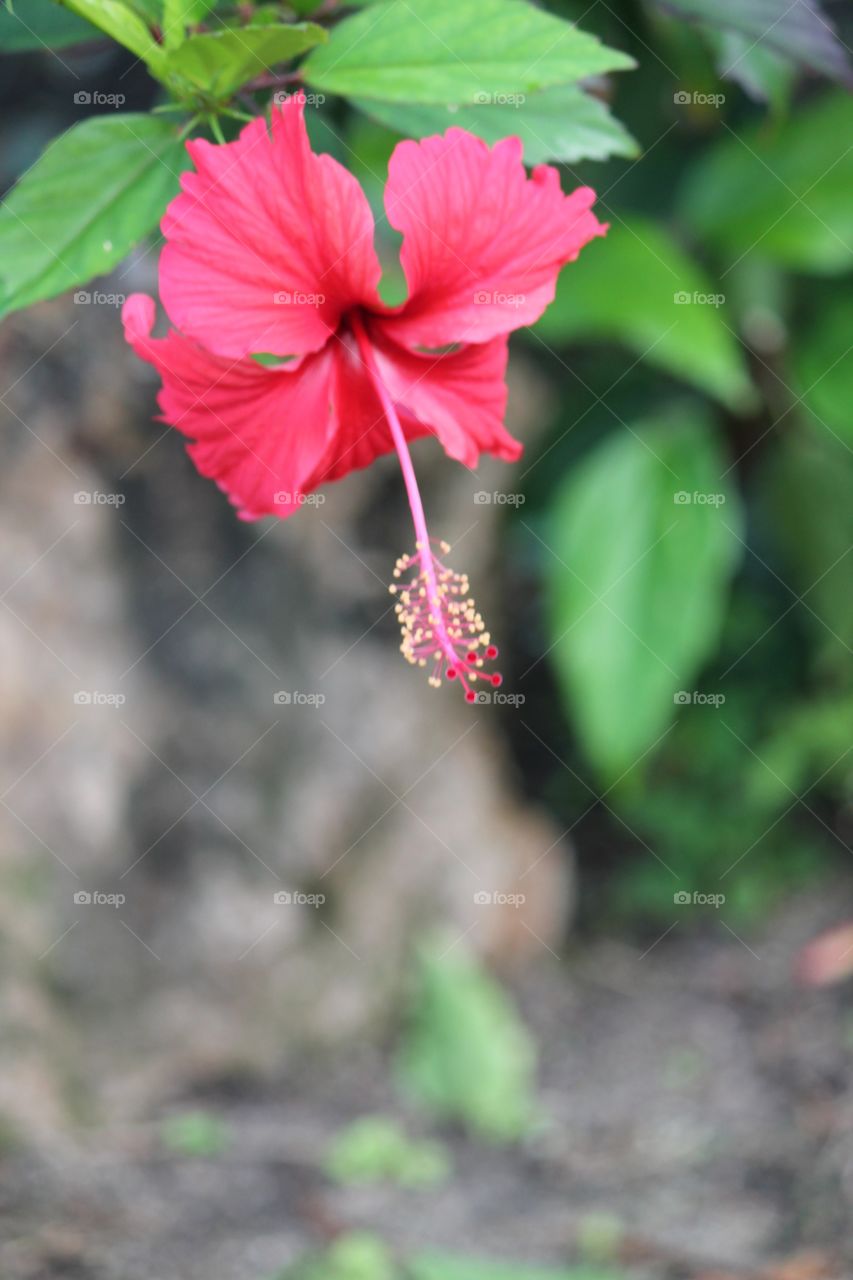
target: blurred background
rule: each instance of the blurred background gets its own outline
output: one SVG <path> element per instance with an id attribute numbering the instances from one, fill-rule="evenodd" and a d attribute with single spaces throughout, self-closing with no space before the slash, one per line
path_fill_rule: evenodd
<path id="1" fill-rule="evenodd" d="M 823 5 L 840 38 L 791 37 L 784 3 L 770 5 L 758 40 L 625 0 L 551 6 L 638 60 L 637 70 L 595 87 L 629 129 L 608 161 L 563 165 L 564 185 L 593 184 L 611 231 L 564 271 L 552 309 L 512 343 L 509 428 L 526 443 L 521 463 L 464 470 L 426 441 L 414 450 L 434 533 L 449 539 L 501 649 L 502 689 L 470 709 L 452 687 L 435 693 L 402 661 L 386 582 L 412 535 L 394 458 L 331 487 L 293 520 L 245 525 L 187 460 L 182 439 L 155 419 L 156 378 L 122 343 L 119 302 L 137 288 L 156 293 L 157 242 L 87 289 L 10 316 L 2 325 L 0 704 L 4 728 L 0 812 L 0 1271 L 11 1280 L 678 1280 L 843 1280 L 853 1274 L 853 1021 L 844 980 L 853 970 L 853 417 L 853 109 L 847 53 L 853 22 L 847 3 Z M 0 175 L 7 189 L 55 134 L 98 110 L 120 83 L 126 110 L 148 109 L 156 91 L 140 65 L 108 44 L 16 52 L 6 30 Z M 382 219 L 382 185 L 397 133 L 330 98 L 311 110 L 313 140 L 356 172 L 374 205 L 389 297 L 400 296 L 395 237 Z"/>

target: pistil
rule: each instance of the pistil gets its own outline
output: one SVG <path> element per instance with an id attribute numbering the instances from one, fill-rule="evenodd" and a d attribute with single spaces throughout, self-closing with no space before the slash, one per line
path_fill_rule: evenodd
<path id="1" fill-rule="evenodd" d="M 485 663 L 499 655 L 471 596 L 467 575 L 454 571 L 442 559 L 451 549 L 445 541 L 434 545 L 429 536 L 424 509 L 409 448 L 394 402 L 379 372 L 371 343 L 360 317 L 356 313 L 350 318 L 364 367 L 382 407 L 400 463 L 412 515 L 416 538 L 414 553 L 401 556 L 396 563 L 390 591 L 399 597 L 395 607 L 402 633 L 401 652 L 411 664 L 430 668 L 429 683 L 437 688 L 443 679 L 458 680 L 469 703 L 478 701 L 474 683 L 482 680 L 497 688 L 502 682 L 499 673 L 483 671 Z"/>

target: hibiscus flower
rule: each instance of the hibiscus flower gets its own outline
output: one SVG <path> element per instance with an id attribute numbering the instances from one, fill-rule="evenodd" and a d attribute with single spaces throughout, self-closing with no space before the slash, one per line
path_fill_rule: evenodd
<path id="1" fill-rule="evenodd" d="M 385 199 L 388 222 L 402 234 L 401 264 L 409 288 L 406 303 L 389 308 L 378 295 L 381 268 L 373 244 L 374 223 L 367 200 L 355 177 L 330 156 L 312 151 L 305 126 L 302 94 L 272 111 L 271 129 L 258 117 L 230 144 L 186 143 L 194 166 L 164 216 L 159 282 L 161 300 L 175 328 L 162 339 L 151 338 L 156 304 L 143 294 L 129 296 L 122 311 L 126 337 L 140 357 L 154 365 L 163 380 L 158 400 L 162 418 L 192 440 L 188 450 L 201 474 L 216 481 L 245 519 L 292 516 L 314 490 L 395 449 L 398 455 L 412 511 L 416 545 L 395 568 L 403 653 L 411 662 L 431 668 L 431 683 L 457 678 L 473 703 L 475 680 L 501 681 L 482 669 L 497 654 L 469 592 L 467 578 L 444 564 L 448 546 L 431 542 L 408 446 L 413 438 L 434 435 L 451 458 L 473 468 L 483 450 L 512 462 L 522 449 L 503 427 L 508 333 L 535 321 L 553 298 L 558 270 L 605 228 L 590 211 L 596 196 L 588 187 L 564 196 L 556 169 L 540 165 L 527 177 L 518 138 L 507 138 L 491 148 L 465 130 L 398 144 L 390 160 Z"/>

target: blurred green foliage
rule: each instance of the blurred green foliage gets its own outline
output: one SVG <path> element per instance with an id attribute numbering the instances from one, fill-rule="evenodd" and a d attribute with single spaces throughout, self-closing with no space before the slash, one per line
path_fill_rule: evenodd
<path id="1" fill-rule="evenodd" d="M 378 1237 L 366 1232 L 354 1232 L 341 1237 L 326 1250 L 310 1255 L 276 1276 L 274 1280 L 402 1280 L 390 1251 Z"/>
<path id="2" fill-rule="evenodd" d="M 501 1261 L 459 1257 L 450 1254 L 426 1253 L 398 1259 L 378 1236 L 359 1232 L 343 1236 L 326 1250 L 312 1255 L 277 1276 L 274 1280 L 622 1280 L 622 1274 L 592 1266 L 545 1268 Z"/>
<path id="3" fill-rule="evenodd" d="M 675 893 L 725 894 L 725 919 L 761 917 L 784 894 L 806 886 L 849 852 L 853 769 L 853 337 L 852 98 L 845 90 L 802 75 L 801 63 L 849 84 L 849 69 L 829 25 L 809 19 L 797 42 L 787 21 L 771 40 L 738 42 L 762 4 L 714 5 L 690 2 L 696 26 L 662 14 L 633 28 L 640 74 L 621 80 L 614 107 L 647 149 L 638 164 L 572 167 L 568 178 L 594 184 L 611 231 L 561 274 L 555 303 L 530 333 L 529 351 L 561 406 L 540 448 L 523 466 L 525 504 L 516 518 L 514 546 L 522 580 L 542 598 L 539 628 L 518 634 L 521 652 L 513 683 L 528 696 L 523 718 L 534 740 L 519 747 L 534 787 L 564 818 L 583 855 L 604 860 L 610 876 L 609 908 L 632 919 L 679 920 Z M 589 24 L 606 40 L 614 39 L 614 22 L 601 14 Z M 554 716 L 552 681 L 561 695 L 564 725 Z"/>
<path id="4" fill-rule="evenodd" d="M 678 210 L 687 228 L 706 246 L 720 253 L 726 266 L 759 247 L 761 254 L 795 270 L 832 273 L 849 271 L 853 213 L 849 194 L 853 180 L 853 156 L 838 143 L 853 131 L 853 101 L 845 91 L 827 92 L 779 122 L 757 121 L 726 135 L 689 168 Z"/>
<path id="5" fill-rule="evenodd" d="M 230 1135 L 227 1127 L 219 1117 L 208 1111 L 195 1110 L 178 1113 L 169 1117 L 161 1124 L 160 1135 L 164 1146 L 177 1155 L 199 1158 L 217 1156 L 226 1150 L 230 1143 Z"/>
<path id="6" fill-rule="evenodd" d="M 650 219 L 632 215 L 613 223 L 604 241 L 589 245 L 576 263 L 560 275 L 555 300 L 530 335 L 549 344 L 598 340 L 622 343 L 636 356 L 660 367 L 732 408 L 748 407 L 753 398 L 745 357 L 730 324 L 720 286 L 688 255 L 668 228 Z"/>
<path id="7" fill-rule="evenodd" d="M 724 463 L 707 414 L 698 406 L 669 407 L 662 421 L 635 422 L 629 431 L 617 432 L 569 471 L 553 500 L 546 542 L 550 557 L 546 567 L 551 603 L 552 658 L 590 755 L 608 782 L 615 782 L 655 745 L 672 721 L 673 708 L 689 696 L 681 687 L 683 672 L 692 673 L 717 645 L 731 572 L 740 558 L 742 521 L 737 493 L 721 479 Z"/>
<path id="8" fill-rule="evenodd" d="M 521 1137 L 536 1119 L 534 1094 L 536 1055 L 534 1042 L 519 1018 L 508 995 L 463 947 L 448 939 L 426 943 L 419 951 L 413 997 L 396 1067 L 403 1090 L 437 1114 L 459 1120 L 475 1134 L 492 1141 L 508 1141 Z"/>
<path id="9" fill-rule="evenodd" d="M 451 1172 L 450 1158 L 445 1148 L 436 1141 L 411 1139 L 394 1117 L 377 1115 L 360 1118 L 337 1136 L 326 1158 L 325 1167 L 330 1177 L 342 1183 L 357 1184 L 387 1181 L 412 1189 L 436 1186 L 446 1181 Z"/>
<path id="10" fill-rule="evenodd" d="M 436 1253 L 416 1258 L 409 1264 L 408 1273 L 412 1280 L 621 1280 L 615 1271 L 605 1271 L 594 1266 L 546 1268 L 502 1261 L 486 1261 Z"/>

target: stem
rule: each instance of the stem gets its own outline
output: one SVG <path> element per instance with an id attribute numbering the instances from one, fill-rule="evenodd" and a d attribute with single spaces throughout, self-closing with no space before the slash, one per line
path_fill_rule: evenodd
<path id="1" fill-rule="evenodd" d="M 242 91 L 254 92 L 260 90 L 281 88 L 294 84 L 300 83 L 302 79 L 302 74 L 300 70 L 295 70 L 280 74 L 270 73 L 259 74 L 241 86 Z"/>
<path id="2" fill-rule="evenodd" d="M 225 145 L 225 138 L 216 115 L 211 115 L 205 118 L 208 126 L 219 144 Z"/>
<path id="3" fill-rule="evenodd" d="M 201 118 L 200 114 L 196 114 L 184 124 L 178 135 L 179 140 L 182 141 L 186 139 Z"/>

